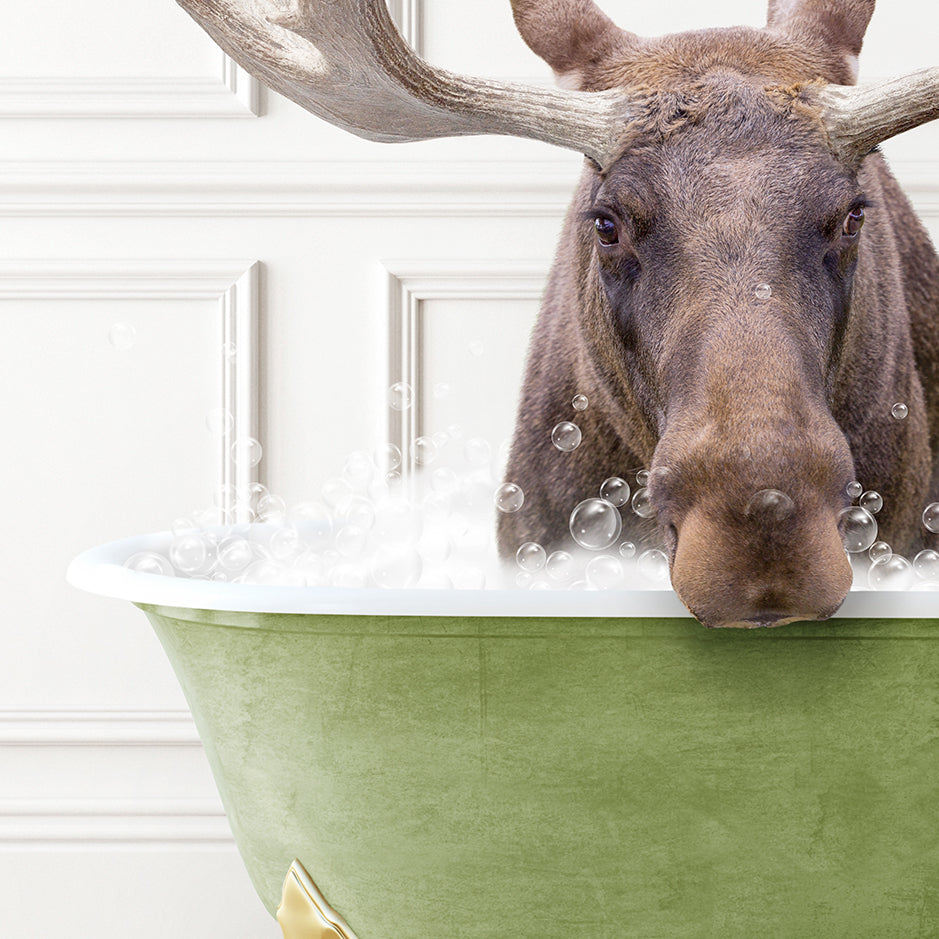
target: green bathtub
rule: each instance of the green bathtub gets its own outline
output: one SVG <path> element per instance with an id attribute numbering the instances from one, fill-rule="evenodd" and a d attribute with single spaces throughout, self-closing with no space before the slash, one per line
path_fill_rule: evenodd
<path id="1" fill-rule="evenodd" d="M 265 906 L 274 914 L 290 863 L 297 858 L 349 930 L 303 934 L 363 939 L 597 939 L 705 937 L 923 937 L 939 935 L 939 594 L 851 594 L 840 618 L 770 630 L 710 632 L 685 615 L 671 593 L 542 594 L 532 615 L 495 615 L 494 608 L 517 602 L 497 592 L 429 592 L 335 591 L 318 599 L 323 612 L 297 612 L 312 591 L 179 582 L 123 570 L 98 549 L 77 560 L 69 577 L 78 586 L 136 601 L 152 622 L 187 696 L 245 864 Z M 239 589 L 267 594 L 271 613 L 231 610 L 262 606 Z M 179 602 L 191 586 L 213 596 Z M 383 600 L 394 613 L 376 614 Z"/>

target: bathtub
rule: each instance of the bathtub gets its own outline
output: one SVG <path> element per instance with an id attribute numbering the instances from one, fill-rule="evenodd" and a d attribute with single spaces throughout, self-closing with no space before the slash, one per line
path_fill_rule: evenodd
<path id="1" fill-rule="evenodd" d="M 852 593 L 833 620 L 752 631 L 708 631 L 691 619 L 671 591 L 573 592 L 318 590 L 187 581 L 132 572 L 120 564 L 135 551 L 166 548 L 169 534 L 123 540 L 86 552 L 74 561 L 67 576 L 76 587 L 133 602 L 145 612 L 161 640 L 189 702 L 242 857 L 261 900 L 291 939 L 574 939 L 783 936 L 911 937 L 939 935 L 939 593 Z"/>

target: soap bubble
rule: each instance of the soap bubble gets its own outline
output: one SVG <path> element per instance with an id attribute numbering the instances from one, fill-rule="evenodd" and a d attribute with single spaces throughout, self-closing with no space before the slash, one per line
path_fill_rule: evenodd
<path id="1" fill-rule="evenodd" d="M 200 572 L 208 566 L 209 556 L 209 548 L 206 539 L 198 532 L 191 532 L 179 535 L 172 541 L 169 552 L 169 558 L 175 568 L 184 573 L 191 574 Z"/>
<path id="2" fill-rule="evenodd" d="M 859 506 L 864 508 L 872 514 L 877 514 L 883 506 L 883 500 L 881 495 L 877 491 L 869 490 L 861 495 L 858 501 Z"/>
<path id="3" fill-rule="evenodd" d="M 524 570 L 522 570 L 517 572 L 515 579 L 516 586 L 521 589 L 527 589 L 531 587 L 534 582 L 534 575 Z"/>
<path id="4" fill-rule="evenodd" d="M 449 467 L 438 467 L 431 473 L 431 487 L 434 492 L 443 495 L 449 495 L 455 492 L 459 487 L 459 479 L 455 471 Z"/>
<path id="5" fill-rule="evenodd" d="M 580 394 L 576 394 L 572 400 L 572 405 L 575 410 L 580 411 L 584 411 L 588 407 L 589 401 L 586 395 Z"/>
<path id="6" fill-rule="evenodd" d="M 847 484 L 846 488 L 846 492 L 850 499 L 854 499 L 858 498 L 864 492 L 862 484 L 856 480 Z"/>
<path id="7" fill-rule="evenodd" d="M 924 549 L 917 554 L 913 560 L 913 568 L 918 577 L 925 581 L 935 582 L 939 582 L 939 552 L 932 549 Z"/>
<path id="8" fill-rule="evenodd" d="M 478 437 L 474 437 L 467 440 L 464 446 L 464 454 L 467 461 L 470 465 L 480 467 L 488 464 L 491 458 L 491 446 L 488 441 L 483 438 Z"/>
<path id="9" fill-rule="evenodd" d="M 526 542 L 519 547 L 516 553 L 516 563 L 521 570 L 526 572 L 533 573 L 542 569 L 546 565 L 547 555 L 545 549 L 539 544 L 535 542 Z"/>
<path id="10" fill-rule="evenodd" d="M 109 343 L 116 349 L 124 351 L 130 348 L 134 345 L 136 338 L 136 329 L 132 324 L 124 322 L 116 322 L 110 328 L 108 334 Z"/>
<path id="11" fill-rule="evenodd" d="M 209 411 L 205 421 L 207 429 L 215 436 L 224 437 L 232 431 L 234 424 L 234 417 L 228 409 L 222 408 L 216 408 Z"/>
<path id="12" fill-rule="evenodd" d="M 359 564 L 343 563 L 333 567 L 329 576 L 329 582 L 334 587 L 350 589 L 362 589 L 368 584 L 368 573 Z"/>
<path id="13" fill-rule="evenodd" d="M 868 554 L 871 560 L 875 561 L 887 558 L 893 554 L 890 545 L 882 541 L 877 541 L 869 547 Z"/>
<path id="14" fill-rule="evenodd" d="M 259 520 L 271 523 L 282 522 L 286 517 L 287 510 L 285 500 L 280 496 L 266 492 L 257 501 L 257 505 L 256 510 Z"/>
<path id="15" fill-rule="evenodd" d="M 411 407 L 413 400 L 413 390 L 409 384 L 405 382 L 396 382 L 389 387 L 388 394 L 388 402 L 390 407 L 395 410 L 402 411 L 406 410 Z"/>
<path id="16" fill-rule="evenodd" d="M 322 550 L 326 548 L 332 539 L 333 527 L 333 522 L 328 509 L 324 504 L 312 501 L 307 501 L 292 506 L 288 512 L 288 518 L 302 528 L 304 539 L 311 549 Z"/>
<path id="17" fill-rule="evenodd" d="M 244 537 L 236 536 L 223 540 L 219 545 L 217 552 L 218 563 L 221 568 L 230 573 L 236 573 L 246 568 L 255 558 L 250 544 Z"/>
<path id="18" fill-rule="evenodd" d="M 367 542 L 367 531 L 355 524 L 346 524 L 336 534 L 334 542 L 336 549 L 344 558 L 351 559 L 358 557 L 364 553 Z"/>
<path id="19" fill-rule="evenodd" d="M 898 420 L 905 419 L 908 415 L 909 408 L 905 403 L 897 402 L 891 407 L 891 416 Z"/>
<path id="20" fill-rule="evenodd" d="M 854 506 L 843 509 L 838 515 L 838 527 L 845 549 L 851 553 L 857 553 L 868 550 L 873 544 L 876 539 L 878 527 L 875 519 L 867 510 L 858 506 Z"/>
<path id="21" fill-rule="evenodd" d="M 199 526 L 193 518 L 189 517 L 181 517 L 174 520 L 171 526 L 171 532 L 175 535 L 179 535 L 185 532 L 196 530 Z"/>
<path id="22" fill-rule="evenodd" d="M 625 541 L 618 547 L 618 552 L 623 559 L 630 560 L 636 556 L 637 548 L 635 544 L 629 541 Z"/>
<path id="23" fill-rule="evenodd" d="M 469 343 L 469 352 L 475 357 L 481 357 L 485 351 L 485 347 L 483 342 L 479 340 L 474 340 Z"/>
<path id="24" fill-rule="evenodd" d="M 914 582 L 914 568 L 907 559 L 899 555 L 893 555 L 889 557 L 880 559 L 872 564 L 868 573 L 868 583 L 871 588 L 879 590 L 908 590 Z"/>
<path id="25" fill-rule="evenodd" d="M 373 582 L 378 586 L 384 588 L 403 588 L 415 586 L 422 573 L 422 560 L 416 549 L 412 545 L 388 544 L 379 547 L 371 558 L 369 564 L 369 573 Z"/>
<path id="26" fill-rule="evenodd" d="M 650 478 L 650 474 L 648 470 L 641 470 L 636 473 L 636 481 L 639 487 L 646 487 Z"/>
<path id="27" fill-rule="evenodd" d="M 434 398 L 438 400 L 446 399 L 450 393 L 450 385 L 445 382 L 438 382 L 434 384 L 432 393 Z"/>
<path id="28" fill-rule="evenodd" d="M 312 587 L 323 586 L 326 582 L 326 566 L 322 557 L 314 551 L 307 549 L 294 560 L 293 569 L 296 573 L 303 577 L 305 586 Z"/>
<path id="29" fill-rule="evenodd" d="M 651 517 L 656 514 L 649 495 L 648 488 L 639 488 L 633 495 L 631 504 L 634 512 L 641 517 L 646 518 Z"/>
<path id="30" fill-rule="evenodd" d="M 420 436 L 412 441 L 410 449 L 411 457 L 418 466 L 428 465 L 436 459 L 437 452 L 437 448 L 432 438 L 428 436 Z"/>
<path id="31" fill-rule="evenodd" d="M 393 497 L 377 507 L 374 527 L 372 533 L 376 543 L 403 542 L 416 542 L 422 533 L 422 521 L 420 516 L 406 499 L 399 497 Z"/>
<path id="32" fill-rule="evenodd" d="M 770 285 L 766 283 L 760 283 L 755 287 L 754 293 L 757 299 L 764 300 L 769 299 L 772 294 L 772 289 Z"/>
<path id="33" fill-rule="evenodd" d="M 602 550 L 612 545 L 618 538 L 622 529 L 622 520 L 618 509 L 608 501 L 596 497 L 580 502 L 571 513 L 569 521 L 570 532 L 577 544 L 589 550 Z"/>
<path id="34" fill-rule="evenodd" d="M 335 509 L 341 504 L 353 496 L 354 491 L 348 480 L 340 477 L 333 477 L 326 480 L 321 487 L 321 495 L 324 501 L 331 509 Z"/>
<path id="35" fill-rule="evenodd" d="M 571 554 L 563 550 L 559 550 L 551 553 L 547 558 L 545 566 L 546 573 L 550 579 L 558 583 L 562 583 L 572 579 L 575 572 L 575 563 Z"/>
<path id="36" fill-rule="evenodd" d="M 370 455 L 361 449 L 350 453 L 346 459 L 343 467 L 342 476 L 347 479 L 354 487 L 365 490 L 374 475 L 374 466 Z"/>
<path id="37" fill-rule="evenodd" d="M 373 527 L 375 520 L 375 507 L 371 501 L 362 496 L 352 496 L 341 503 L 337 508 L 337 514 L 350 524 L 354 524 L 367 532 Z"/>
<path id="38" fill-rule="evenodd" d="M 124 562 L 124 566 L 136 572 L 169 576 L 175 576 L 173 566 L 167 558 L 155 551 L 142 551 L 134 554 Z"/>
<path id="39" fill-rule="evenodd" d="M 653 582 L 660 583 L 668 580 L 669 574 L 668 558 L 661 549 L 649 549 L 641 554 L 637 563 L 638 570 L 644 577 Z"/>
<path id="40" fill-rule="evenodd" d="M 922 519 L 924 525 L 930 532 L 939 533 L 939 502 L 935 502 L 927 505 L 923 512 Z"/>
<path id="41" fill-rule="evenodd" d="M 757 517 L 767 521 L 779 523 L 784 521 L 795 513 L 795 505 L 789 495 L 774 489 L 764 489 L 754 494 L 746 504 L 745 513 L 748 517 Z"/>
<path id="42" fill-rule="evenodd" d="M 300 554 L 303 548 L 303 542 L 297 529 L 291 525 L 284 525 L 272 533 L 269 543 L 272 556 L 279 561 L 291 560 Z"/>
<path id="43" fill-rule="evenodd" d="M 514 513 L 520 510 L 524 501 L 524 492 L 516 483 L 506 482 L 500 486 L 496 491 L 494 501 L 498 510 L 504 513 Z"/>
<path id="44" fill-rule="evenodd" d="M 628 483 L 623 478 L 613 476 L 606 479 L 600 486 L 600 496 L 607 501 L 618 508 L 623 506 L 629 501 L 630 493 L 630 488 Z"/>
<path id="45" fill-rule="evenodd" d="M 237 438 L 232 445 L 231 452 L 232 458 L 236 464 L 243 466 L 252 467 L 257 466 L 262 457 L 262 447 L 259 441 L 251 437 Z"/>
<path id="46" fill-rule="evenodd" d="M 623 566 L 619 559 L 611 555 L 604 554 L 592 558 L 586 565 L 585 574 L 587 583 L 594 588 L 603 590 L 615 588 L 620 585 L 623 579 Z"/>
<path id="47" fill-rule="evenodd" d="M 552 431 L 551 438 L 554 445 L 557 449 L 563 452 L 571 452 L 579 446 L 582 440 L 582 434 L 580 428 L 571 422 L 567 421 L 562 421 L 555 426 Z"/>

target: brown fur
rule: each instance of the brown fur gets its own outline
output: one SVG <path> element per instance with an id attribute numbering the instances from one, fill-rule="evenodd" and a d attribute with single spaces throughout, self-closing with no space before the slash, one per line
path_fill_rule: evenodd
<path id="1" fill-rule="evenodd" d="M 532 48 L 550 49 L 552 67 L 577 77 L 587 91 L 621 86 L 642 99 L 642 117 L 631 128 L 623 155 L 604 175 L 588 164 L 571 206 L 532 343 L 507 476 L 527 493 L 523 511 L 500 519 L 500 548 L 508 556 L 526 539 L 554 548 L 568 544 L 567 519 L 575 503 L 596 493 L 604 478 L 651 466 L 650 490 L 659 524 L 627 514 L 628 537 L 669 548 L 674 586 L 691 610 L 710 626 L 830 616 L 851 582 L 835 524 L 852 477 L 884 495 L 879 536 L 906 554 L 927 544 L 919 513 L 939 492 L 939 259 L 880 154 L 870 154 L 858 169 L 838 164 L 811 97 L 813 81 L 850 83 L 873 0 L 806 2 L 773 0 L 766 29 L 715 29 L 640 41 L 588 13 L 588 29 L 601 37 L 602 56 L 587 54 L 576 30 L 570 45 L 549 39 L 551 21 L 540 21 Z M 748 516 L 743 508 L 754 491 L 776 488 L 792 496 L 800 511 L 784 524 Z M 590 214 L 599 206 L 616 214 L 621 243 L 610 250 L 599 247 Z M 559 453 L 550 442 L 551 427 L 571 418 L 580 425 L 584 443 L 572 453 Z M 870 204 L 857 242 L 841 237 L 843 218 L 861 196 Z M 752 291 L 760 281 L 772 284 L 773 298 L 760 302 Z M 590 407 L 576 414 L 570 401 L 577 392 L 589 395 Z M 534 22 L 530 4 L 514 3 L 521 24 Z M 890 406 L 902 400 L 910 409 L 905 421 L 891 417 Z"/>

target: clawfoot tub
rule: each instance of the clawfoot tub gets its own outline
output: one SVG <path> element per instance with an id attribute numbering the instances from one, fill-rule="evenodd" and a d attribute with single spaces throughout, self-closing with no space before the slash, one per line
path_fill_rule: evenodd
<path id="1" fill-rule="evenodd" d="M 167 543 L 167 534 L 104 545 L 77 558 L 68 572 L 73 585 L 137 603 L 155 628 L 188 699 L 244 862 L 262 901 L 291 939 L 526 939 L 736 936 L 936 936 L 939 927 L 939 595 L 856 592 L 834 620 L 753 631 L 708 631 L 689 617 L 670 591 L 569 593 L 395 591 L 283 588 L 191 581 L 133 572 L 120 566 L 130 554 Z"/>

